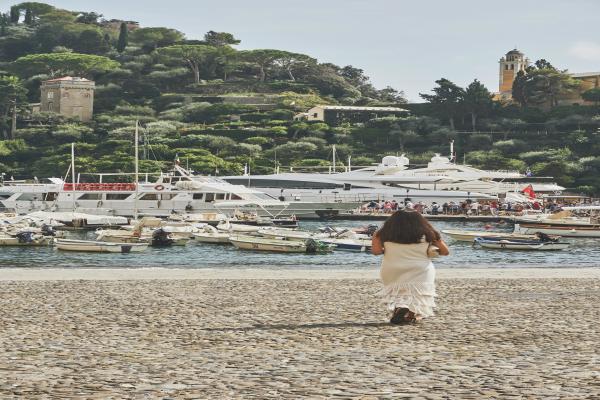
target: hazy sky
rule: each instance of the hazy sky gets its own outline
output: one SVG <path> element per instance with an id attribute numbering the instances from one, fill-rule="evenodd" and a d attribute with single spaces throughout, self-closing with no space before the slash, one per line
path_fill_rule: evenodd
<path id="1" fill-rule="evenodd" d="M 429 91 L 441 76 L 463 85 L 477 78 L 494 91 L 498 88 L 498 59 L 515 45 L 531 59 L 546 58 L 556 66 L 575 72 L 600 71 L 600 0 L 523 0 L 516 2 L 476 0 L 305 0 L 301 1 L 269 0 L 52 0 L 46 2 L 62 8 L 98 12 L 109 18 L 138 20 L 143 26 L 168 26 L 184 32 L 188 38 L 201 38 L 207 30 L 230 32 L 243 41 L 238 48 L 276 48 L 305 53 L 315 57 L 321 62 L 332 62 L 341 66 L 349 64 L 363 69 L 377 87 L 391 86 L 405 92 L 410 101 L 419 101 L 418 93 Z M 17 2 L 0 0 L 3 9 Z"/>

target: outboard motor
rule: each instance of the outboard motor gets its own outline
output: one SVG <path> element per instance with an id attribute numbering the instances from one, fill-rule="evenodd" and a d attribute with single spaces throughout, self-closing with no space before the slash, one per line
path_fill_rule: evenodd
<path id="1" fill-rule="evenodd" d="M 154 246 L 161 247 L 173 245 L 174 241 L 173 239 L 169 237 L 169 233 L 164 230 L 165 229 L 159 228 L 152 233 L 152 240 L 151 245 Z"/>
<path id="2" fill-rule="evenodd" d="M 368 225 L 365 231 L 366 234 L 370 237 L 372 237 L 375 232 L 379 229 L 379 226 L 374 224 L 369 224 L 371 225 Z"/>
<path id="3" fill-rule="evenodd" d="M 335 232 L 335 229 L 328 225 L 324 227 L 319 229 L 322 233 L 331 233 Z"/>
<path id="4" fill-rule="evenodd" d="M 313 239 L 307 239 L 305 243 L 306 245 L 306 253 L 310 254 L 314 254 L 317 253 L 319 246 L 319 244 Z"/>
<path id="5" fill-rule="evenodd" d="M 33 232 L 20 232 L 16 234 L 16 238 L 17 237 L 19 243 L 32 243 L 34 234 Z"/>
<path id="6" fill-rule="evenodd" d="M 541 242 L 558 242 L 558 240 L 557 238 L 553 238 L 546 234 L 542 232 L 536 232 L 535 234 Z"/>
<path id="7" fill-rule="evenodd" d="M 55 236 L 56 234 L 56 233 L 51 225 L 43 224 L 41 228 L 41 232 L 43 236 Z"/>

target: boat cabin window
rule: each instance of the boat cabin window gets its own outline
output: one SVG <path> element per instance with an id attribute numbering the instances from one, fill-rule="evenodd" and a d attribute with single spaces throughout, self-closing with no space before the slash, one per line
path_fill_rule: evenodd
<path id="1" fill-rule="evenodd" d="M 4 200 L 9 198 L 10 197 L 12 196 L 8 194 L 0 194 L 0 200 Z"/>
<path id="2" fill-rule="evenodd" d="M 43 193 L 23 193 L 19 196 L 18 200 L 21 201 L 37 201 L 42 200 L 45 194 Z"/>
<path id="3" fill-rule="evenodd" d="M 205 200 L 205 202 L 210 202 L 214 201 L 214 198 L 215 194 L 213 193 L 206 193 Z"/>
<path id="4" fill-rule="evenodd" d="M 264 200 L 274 200 L 275 198 L 275 197 L 268 195 L 270 194 L 262 193 L 254 193 L 253 195 L 258 198 Z"/>
<path id="5" fill-rule="evenodd" d="M 78 200 L 101 200 L 102 198 L 102 193 L 85 193 L 79 197 Z"/>
<path id="6" fill-rule="evenodd" d="M 131 194 L 119 193 L 107 193 L 106 196 L 106 200 L 124 200 L 131 196 L 129 195 Z"/>
<path id="7" fill-rule="evenodd" d="M 231 200 L 242 200 L 242 199 L 239 195 L 235 194 L 231 194 Z"/>
<path id="8" fill-rule="evenodd" d="M 140 198 L 140 200 L 152 200 L 154 201 L 159 200 L 159 195 L 155 193 L 149 193 L 142 195 Z"/>
<path id="9" fill-rule="evenodd" d="M 225 198 L 226 194 L 224 193 L 217 193 L 216 196 L 216 200 L 225 200 Z"/>
<path id="10" fill-rule="evenodd" d="M 163 200 L 171 200 L 174 196 L 175 198 L 176 194 L 166 193 L 162 193 L 164 194 L 160 194 L 160 199 Z"/>
<path id="11" fill-rule="evenodd" d="M 338 183 L 334 183 L 314 181 L 289 180 L 267 179 L 259 179 L 244 177 L 239 178 L 226 179 L 230 184 L 238 184 L 250 187 L 263 188 L 273 188 L 296 189 L 304 188 L 317 189 L 333 189 L 343 186 Z"/>
<path id="12" fill-rule="evenodd" d="M 193 199 L 196 200 L 202 200 L 204 196 L 204 193 L 194 193 L 193 195 Z"/>
<path id="13" fill-rule="evenodd" d="M 55 201 L 57 199 L 58 195 L 58 193 L 54 192 L 50 192 L 46 194 L 46 201 Z"/>

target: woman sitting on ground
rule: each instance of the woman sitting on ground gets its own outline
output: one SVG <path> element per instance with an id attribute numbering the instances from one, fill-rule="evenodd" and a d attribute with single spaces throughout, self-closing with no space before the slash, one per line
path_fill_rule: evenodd
<path id="1" fill-rule="evenodd" d="M 449 251 L 441 236 L 421 214 L 414 211 L 408 211 L 400 210 L 391 215 L 386 221 L 381 229 L 374 234 L 372 242 L 372 253 L 376 255 L 384 254 L 381 267 L 381 277 L 384 287 L 382 293 L 391 315 L 390 322 L 394 324 L 405 324 L 415 322 L 422 318 L 432 316 L 435 305 L 435 270 L 430 258 L 440 255 L 448 255 Z"/>

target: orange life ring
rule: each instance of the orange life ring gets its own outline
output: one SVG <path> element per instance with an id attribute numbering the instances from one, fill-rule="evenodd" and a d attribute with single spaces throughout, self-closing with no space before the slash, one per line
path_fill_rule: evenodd
<path id="1" fill-rule="evenodd" d="M 160 191 L 164 190 L 165 187 L 164 186 L 159 184 L 160 185 L 156 185 L 154 188 L 155 190 Z"/>

